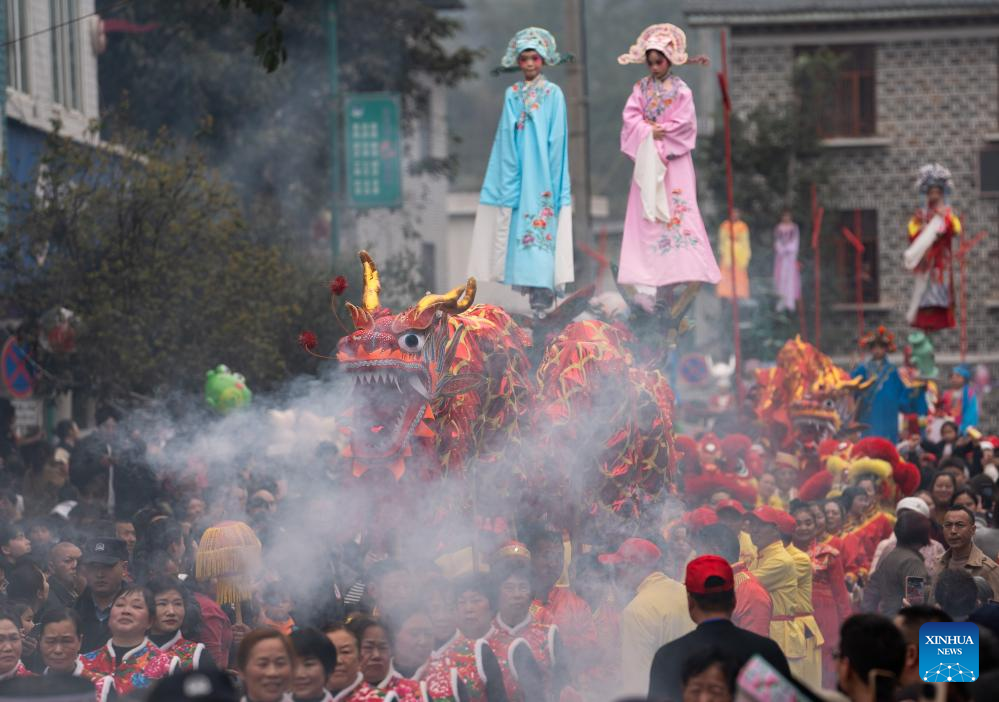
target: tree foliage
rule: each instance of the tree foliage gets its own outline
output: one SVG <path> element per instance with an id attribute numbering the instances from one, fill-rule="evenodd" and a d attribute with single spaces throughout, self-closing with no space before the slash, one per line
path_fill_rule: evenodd
<path id="1" fill-rule="evenodd" d="M 790 99 L 782 102 L 761 102 L 747 113 L 732 112 L 731 123 L 735 202 L 748 223 L 773 226 L 784 207 L 790 207 L 800 222 L 809 218 L 810 189 L 813 184 L 825 190 L 830 180 L 829 166 L 821 145 L 818 120 L 822 107 L 832 93 L 829 89 L 836 70 L 837 58 L 829 51 L 820 51 L 812 54 L 801 54 L 796 57 L 792 73 L 793 88 Z M 726 186 L 724 132 L 720 125 L 712 135 L 703 163 L 707 170 L 709 187 L 716 202 L 727 203 Z"/>
<path id="2" fill-rule="evenodd" d="M 232 189 L 207 167 L 204 155 L 194 150 L 178 151 L 164 132 L 151 141 L 134 130 L 115 131 L 115 148 L 83 145 L 55 133 L 50 137 L 39 165 L 37 184 L 3 183 L 10 206 L 0 240 L 2 275 L 6 290 L 29 317 L 58 305 L 70 309 L 83 320 L 76 353 L 66 358 L 40 356 L 47 370 L 56 370 L 62 384 L 87 387 L 104 396 L 153 393 L 163 386 L 199 388 L 206 371 L 222 362 L 246 375 L 257 388 L 286 377 L 295 333 L 302 313 L 301 299 L 323 298 L 325 288 L 297 273 L 277 248 L 252 241 Z"/>
<path id="3" fill-rule="evenodd" d="M 266 219 L 275 239 L 292 246 L 299 245 L 321 212 L 331 206 L 332 141 L 339 128 L 333 91 L 327 16 L 329 3 L 324 0 L 303 0 L 292 3 L 279 0 L 180 0 L 170 3 L 130 3 L 119 14 L 137 23 L 157 23 L 158 29 L 149 33 L 112 35 L 99 69 L 103 107 L 114 107 L 127 95 L 131 123 L 151 134 L 165 126 L 180 139 L 197 139 L 212 163 L 233 182 L 255 216 Z M 339 1 L 337 28 L 339 88 L 342 92 L 394 91 L 403 95 L 403 129 L 412 130 L 428 109 L 428 91 L 433 82 L 450 85 L 470 75 L 475 53 L 467 48 L 449 46 L 459 24 L 418 0 Z M 262 69 L 254 55 L 255 42 L 258 57 L 263 50 L 266 68 L 278 68 L 273 62 L 287 53 L 287 61 L 271 74 Z"/>

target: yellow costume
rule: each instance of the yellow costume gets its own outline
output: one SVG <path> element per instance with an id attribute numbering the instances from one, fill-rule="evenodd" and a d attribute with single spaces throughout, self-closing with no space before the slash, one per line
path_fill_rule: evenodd
<path id="1" fill-rule="evenodd" d="M 770 637 L 781 647 L 793 672 L 799 675 L 807 653 L 803 630 L 799 623 L 795 621 L 795 613 L 800 605 L 798 591 L 798 565 L 779 540 L 759 550 L 756 566 L 751 571 L 771 596 L 773 612 L 770 624 Z M 809 564 L 809 577 L 812 570 Z"/>
<path id="2" fill-rule="evenodd" d="M 747 569 L 752 570 L 756 564 L 758 555 L 757 549 L 748 533 L 744 531 L 740 531 L 738 535 L 740 550 L 739 558 L 741 562 L 745 563 Z"/>
<path id="3" fill-rule="evenodd" d="M 789 657 L 789 663 L 795 676 L 805 681 L 817 689 L 822 686 L 822 670 L 821 647 L 825 642 L 814 616 L 814 609 L 812 599 L 812 562 L 809 555 L 791 544 L 785 548 L 794 561 L 797 578 L 797 586 L 795 590 L 794 622 L 800 629 L 804 638 L 805 654 L 803 658 L 793 661 Z"/>
<path id="4" fill-rule="evenodd" d="M 748 266 L 751 256 L 749 227 L 742 220 L 737 219 L 735 223 L 735 295 L 739 298 L 749 298 Z M 717 286 L 716 291 L 718 296 L 731 299 L 733 295 L 732 290 L 732 246 L 729 220 L 725 220 L 719 228 L 719 242 L 721 279 Z"/>
<path id="5" fill-rule="evenodd" d="M 660 572 L 653 572 L 638 586 L 636 594 L 622 612 L 620 626 L 622 659 L 621 664 L 623 687 L 621 696 L 643 696 L 648 692 L 649 673 L 654 655 L 661 646 L 692 631 L 695 626 L 688 613 L 685 585 L 669 578 Z"/>

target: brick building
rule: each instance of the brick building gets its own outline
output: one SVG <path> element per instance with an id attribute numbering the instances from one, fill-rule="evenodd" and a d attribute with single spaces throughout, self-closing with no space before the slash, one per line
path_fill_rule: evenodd
<path id="1" fill-rule="evenodd" d="M 834 109 L 823 117 L 823 146 L 829 150 L 835 176 L 823 204 L 835 228 L 825 227 L 824 236 L 836 236 L 841 222 L 860 232 L 865 245 L 863 305 L 867 326 L 882 323 L 900 332 L 907 330 L 904 316 L 913 280 L 901 266 L 907 220 L 920 200 L 913 187 L 917 167 L 932 160 L 945 164 L 954 174 L 955 190 L 952 202 L 970 236 L 983 229 L 990 233 L 968 258 L 968 362 L 990 364 L 994 376 L 999 368 L 999 160 L 999 5 L 993 0 L 954 0 L 948 3 L 917 0 L 699 0 L 686 6 L 687 23 L 699 46 L 714 44 L 721 29 L 728 33 L 731 95 L 735 111 L 747 112 L 761 102 L 787 100 L 793 91 L 791 76 L 795 55 L 825 46 L 841 55 Z M 852 298 L 839 301 L 823 318 L 822 346 L 843 361 L 856 349 L 856 307 Z M 844 239 L 823 266 L 823 276 L 841 276 L 852 291 L 853 259 Z M 956 329 L 934 335 L 939 364 L 946 367 L 959 359 L 959 335 Z"/>

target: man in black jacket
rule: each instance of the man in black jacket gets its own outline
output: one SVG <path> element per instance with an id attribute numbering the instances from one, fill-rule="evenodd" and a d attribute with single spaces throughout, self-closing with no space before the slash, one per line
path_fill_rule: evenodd
<path id="1" fill-rule="evenodd" d="M 661 647 L 656 654 L 652 663 L 648 698 L 650 702 L 682 699 L 681 673 L 686 659 L 695 652 L 713 647 L 732 660 L 740 670 L 754 654 L 759 654 L 790 680 L 791 673 L 785 656 L 774 641 L 738 627 L 730 621 L 736 602 L 733 572 L 728 562 L 717 555 L 704 555 L 693 560 L 687 565 L 685 581 L 690 618 L 698 625 L 695 630 Z"/>
<path id="2" fill-rule="evenodd" d="M 75 608 L 80 617 L 82 641 L 81 652 L 89 652 L 105 645 L 110 637 L 108 622 L 111 606 L 115 597 L 124 584 L 125 563 L 127 559 L 127 549 L 124 541 L 116 538 L 95 537 L 86 543 L 80 563 L 82 573 L 88 586 L 80 595 Z"/>

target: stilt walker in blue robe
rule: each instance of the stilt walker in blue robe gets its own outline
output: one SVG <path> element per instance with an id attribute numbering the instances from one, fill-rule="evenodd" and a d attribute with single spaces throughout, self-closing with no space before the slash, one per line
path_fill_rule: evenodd
<path id="1" fill-rule="evenodd" d="M 521 71 L 524 78 L 506 90 L 503 107 L 482 189 L 474 227 L 468 274 L 482 280 L 501 282 L 530 295 L 531 308 L 541 317 L 552 306 L 556 292 L 574 280 L 571 201 L 566 105 L 562 90 L 542 73 L 543 69 L 572 59 L 557 53 L 554 37 L 545 29 L 530 27 L 518 32 L 509 43 L 499 71 Z"/>
<path id="2" fill-rule="evenodd" d="M 860 394 L 856 420 L 866 426 L 862 435 L 882 437 L 897 445 L 899 439 L 899 413 L 925 416 L 927 409 L 924 394 L 924 386 L 905 382 L 894 364 L 887 358 L 887 354 L 896 350 L 894 335 L 880 325 L 876 330 L 868 333 L 860 341 L 860 348 L 870 350 L 871 358 L 854 369 L 850 376 L 873 381 L 869 387 Z"/>

